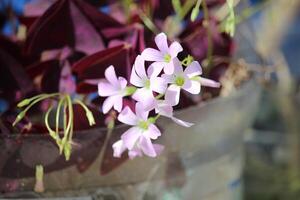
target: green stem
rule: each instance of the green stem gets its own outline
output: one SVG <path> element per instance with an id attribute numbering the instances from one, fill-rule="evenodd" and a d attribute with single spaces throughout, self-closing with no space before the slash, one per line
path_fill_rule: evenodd
<path id="1" fill-rule="evenodd" d="M 180 19 L 178 20 L 180 20 L 184 19 L 189 12 L 193 7 L 195 4 L 196 0 L 188 0 L 186 1 L 185 2 L 185 3 L 182 8 L 178 18 Z"/>
<path id="2" fill-rule="evenodd" d="M 62 105 L 65 101 L 65 97 L 62 97 L 59 101 L 56 112 L 56 133 L 59 134 L 59 127 L 60 113 Z"/>
<path id="3" fill-rule="evenodd" d="M 53 97 L 59 95 L 59 93 L 55 93 L 51 94 L 48 94 L 50 95 L 45 94 L 40 97 L 36 99 L 31 103 L 20 113 L 19 114 L 16 119 L 13 123 L 13 126 L 15 126 L 25 115 L 30 108 L 37 103 L 45 99 Z M 40 96 L 39 94 L 38 96 Z"/>
<path id="4" fill-rule="evenodd" d="M 149 17 L 141 11 L 140 10 L 139 15 L 140 17 L 146 27 L 155 34 L 158 34 L 160 31 L 159 30 Z"/>

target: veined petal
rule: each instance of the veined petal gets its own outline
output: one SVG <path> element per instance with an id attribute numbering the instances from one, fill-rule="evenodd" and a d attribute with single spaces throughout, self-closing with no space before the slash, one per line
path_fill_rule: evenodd
<path id="1" fill-rule="evenodd" d="M 194 123 L 192 123 L 184 121 L 172 116 L 171 119 L 176 123 L 179 125 L 186 127 L 190 127 L 194 125 Z"/>
<path id="2" fill-rule="evenodd" d="M 171 58 L 173 58 L 177 57 L 178 53 L 182 51 L 183 51 L 183 49 L 181 45 L 176 41 L 172 43 L 169 48 L 169 53 L 171 56 Z"/>
<path id="3" fill-rule="evenodd" d="M 173 106 L 177 105 L 179 103 L 180 93 L 180 87 L 176 85 L 172 84 L 173 85 L 170 85 L 166 91 L 165 98 L 165 100 Z"/>
<path id="4" fill-rule="evenodd" d="M 147 71 L 147 74 L 149 78 L 153 77 L 157 77 L 161 72 L 164 67 L 165 63 L 166 62 L 156 62 L 152 63 L 149 67 Z"/>
<path id="5" fill-rule="evenodd" d="M 150 124 L 148 127 L 148 130 L 143 132 L 143 135 L 152 139 L 157 139 L 160 135 L 161 137 L 161 133 L 159 129 L 154 124 Z"/>
<path id="6" fill-rule="evenodd" d="M 149 111 L 145 110 L 145 106 L 144 103 L 140 102 L 138 102 L 137 104 L 136 102 L 135 112 L 136 110 L 136 115 L 138 119 L 142 119 L 143 121 L 147 121 L 149 113 Z"/>
<path id="7" fill-rule="evenodd" d="M 117 77 L 115 71 L 114 67 L 112 65 L 108 67 L 105 71 L 105 77 L 108 81 L 109 82 L 115 87 L 118 87 L 119 86 L 119 82 Z"/>
<path id="8" fill-rule="evenodd" d="M 164 53 L 167 53 L 169 49 L 167 41 L 167 37 L 165 33 L 161 33 L 157 35 L 156 34 L 155 41 L 155 42 L 159 50 Z"/>
<path id="9" fill-rule="evenodd" d="M 135 145 L 135 144 L 140 137 L 142 137 L 141 134 L 141 129 L 140 129 L 136 127 L 132 127 L 126 131 L 121 137 L 122 141 L 123 141 L 125 146 L 130 150 L 132 150 Z"/>
<path id="10" fill-rule="evenodd" d="M 165 93 L 167 86 L 167 82 L 165 81 L 166 80 L 160 77 L 152 77 L 150 80 L 150 88 L 151 90 L 161 94 Z"/>
<path id="11" fill-rule="evenodd" d="M 200 81 L 199 81 L 202 86 L 212 87 L 215 88 L 219 88 L 221 86 L 220 83 L 217 82 L 213 80 L 200 77 Z"/>
<path id="12" fill-rule="evenodd" d="M 101 81 L 100 83 L 99 81 L 98 88 L 98 92 L 99 96 L 105 97 L 107 96 L 116 95 L 114 94 L 118 93 L 117 88 L 116 88 L 108 82 L 106 81 Z"/>
<path id="13" fill-rule="evenodd" d="M 116 97 L 114 96 L 110 96 L 108 97 L 107 97 L 103 103 L 102 108 L 102 110 L 104 114 L 108 113 L 109 109 L 110 111 L 111 109 L 114 105 Z"/>
<path id="14" fill-rule="evenodd" d="M 138 55 L 136 58 L 134 65 L 134 67 L 133 67 L 139 77 L 144 80 L 144 79 L 148 78 L 147 77 L 145 69 L 145 65 L 144 62 L 145 62 L 143 58 L 141 57 L 143 56 Z"/>
<path id="15" fill-rule="evenodd" d="M 123 141 L 121 140 L 119 140 L 112 145 L 113 151 L 113 156 L 116 157 L 120 158 L 122 154 L 126 149 L 126 146 L 125 146 Z"/>
<path id="16" fill-rule="evenodd" d="M 186 69 L 184 70 L 184 74 L 190 78 L 195 76 L 203 74 L 202 73 L 202 69 L 199 63 L 200 62 L 194 61 L 189 65 L 188 65 Z"/>
<path id="17" fill-rule="evenodd" d="M 154 148 L 152 143 L 150 139 L 150 138 L 142 136 L 143 137 L 140 137 L 139 143 L 140 147 L 145 155 L 149 156 L 150 157 L 156 157 L 157 155 Z"/>
<path id="18" fill-rule="evenodd" d="M 186 80 L 184 85 L 182 87 L 183 89 L 192 94 L 199 94 L 201 89 L 201 86 L 199 82 L 198 81 L 190 80 Z"/>
<path id="19" fill-rule="evenodd" d="M 138 118 L 137 117 L 131 110 L 127 105 L 118 116 L 118 120 L 123 123 L 126 124 L 134 126 L 137 125 L 138 121 Z"/>
<path id="20" fill-rule="evenodd" d="M 151 48 L 146 48 L 142 53 L 141 55 L 144 60 L 149 61 L 164 61 L 164 55 L 159 51 L 155 49 Z"/>

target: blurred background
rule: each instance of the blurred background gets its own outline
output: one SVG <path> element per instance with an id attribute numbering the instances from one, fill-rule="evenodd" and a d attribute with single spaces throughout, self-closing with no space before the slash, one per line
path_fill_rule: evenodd
<path id="1" fill-rule="evenodd" d="M 242 12 L 246 8 L 252 7 L 254 11 L 249 16 L 238 25 L 235 37 L 237 44 L 238 52 L 235 56 L 237 60 L 242 58 L 248 63 L 253 64 L 253 70 L 258 70 L 263 72 L 259 78 L 263 91 L 255 121 L 252 127 L 246 131 L 245 138 L 246 154 L 244 176 L 244 189 L 245 199 L 252 200 L 273 200 L 280 199 L 295 200 L 300 199 L 300 94 L 299 86 L 300 80 L 300 0 L 241 0 L 236 8 L 237 13 Z M 22 15 L 24 11 L 24 5 L 32 0 L 0 0 L 0 29 L 2 33 L 7 36 L 12 36 L 18 29 L 18 34 L 22 34 L 17 16 Z M 0 99 L 0 111 L 5 109 L 5 102 Z M 90 2 L 94 4 L 100 3 L 96 0 Z M 47 6 L 44 3 L 40 6 Z"/>

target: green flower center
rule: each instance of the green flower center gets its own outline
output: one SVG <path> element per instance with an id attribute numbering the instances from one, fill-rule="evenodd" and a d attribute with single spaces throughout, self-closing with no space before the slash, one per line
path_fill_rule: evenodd
<path id="1" fill-rule="evenodd" d="M 182 86 L 184 85 L 185 81 L 184 77 L 178 76 L 177 78 L 176 76 L 175 83 L 176 85 L 181 87 Z"/>
<path id="2" fill-rule="evenodd" d="M 138 127 L 139 127 L 144 130 L 147 130 L 149 126 L 149 123 L 146 121 L 141 121 L 138 123 Z"/>
<path id="3" fill-rule="evenodd" d="M 165 54 L 164 57 L 165 62 L 169 63 L 171 60 L 171 55 L 169 54 Z"/>
<path id="4" fill-rule="evenodd" d="M 145 88 L 150 89 L 150 80 L 149 79 L 145 81 Z"/>
<path id="5" fill-rule="evenodd" d="M 125 95 L 128 96 L 132 95 L 137 89 L 136 87 L 130 86 L 128 87 L 126 87 L 125 90 Z"/>

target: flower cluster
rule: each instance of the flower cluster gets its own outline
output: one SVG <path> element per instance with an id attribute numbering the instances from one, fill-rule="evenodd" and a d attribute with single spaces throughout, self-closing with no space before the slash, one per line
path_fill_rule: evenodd
<path id="1" fill-rule="evenodd" d="M 121 77 L 117 77 L 113 66 L 108 67 L 105 72 L 105 79 L 100 81 L 98 88 L 99 95 L 103 97 L 107 97 L 104 102 L 102 108 L 103 113 L 107 113 L 112 109 L 119 111 L 118 120 L 123 123 L 132 126 L 121 136 L 120 140 L 113 144 L 114 156 L 119 158 L 126 149 L 130 158 L 145 155 L 152 157 L 156 157 L 163 150 L 163 146 L 152 142 L 162 135 L 155 123 L 160 116 L 168 117 L 178 124 L 189 128 L 194 124 L 176 118 L 173 114 L 173 107 L 179 104 L 181 89 L 192 94 L 199 94 L 202 86 L 217 87 L 221 86 L 217 82 L 201 77 L 202 71 L 200 64 L 196 61 L 190 61 L 184 64 L 187 67 L 183 68 L 183 62 L 180 61 L 177 56 L 183 49 L 181 45 L 175 41 L 169 47 L 167 37 L 164 33 L 160 33 L 155 38 L 155 42 L 159 50 L 147 47 L 141 54 L 137 56 L 133 66 L 130 78 L 130 86 L 125 78 Z M 129 96 L 136 101 L 135 110 L 133 111 L 127 106 L 123 109 L 123 97 Z M 150 111 L 154 111 L 155 116 L 149 117 Z M 146 68 L 147 63 L 151 64 Z"/>

